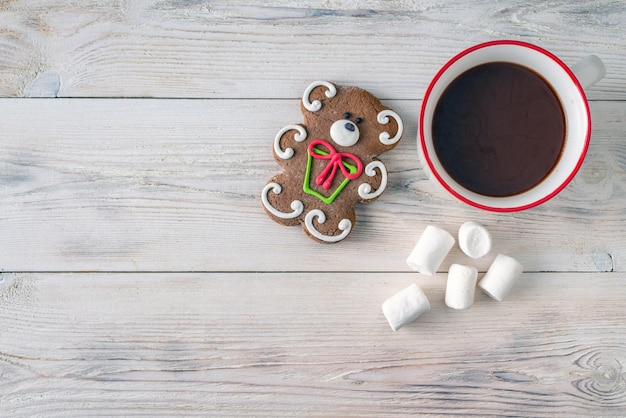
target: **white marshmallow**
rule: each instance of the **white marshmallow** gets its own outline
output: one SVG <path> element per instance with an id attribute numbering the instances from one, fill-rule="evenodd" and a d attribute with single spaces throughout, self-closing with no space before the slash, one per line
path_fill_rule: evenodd
<path id="1" fill-rule="evenodd" d="M 405 325 L 413 321 L 426 311 L 430 309 L 430 303 L 420 287 L 415 284 L 413 284 L 392 296 L 382 304 L 382 311 L 392 329 L 396 331 Z"/>
<path id="2" fill-rule="evenodd" d="M 437 270 L 455 243 L 453 236 L 446 231 L 438 227 L 432 225 L 428 225 L 423 232 L 419 240 L 406 261 L 411 268 L 423 274 L 433 275 Z"/>
<path id="3" fill-rule="evenodd" d="M 478 285 L 485 293 L 498 301 L 502 301 L 509 293 L 517 280 L 523 272 L 523 267 L 521 263 L 512 257 L 502 254 L 498 254 L 486 273 Z"/>
<path id="4" fill-rule="evenodd" d="M 445 302 L 448 307 L 456 309 L 467 309 L 473 305 L 478 272 L 475 267 L 456 264 L 452 264 L 449 269 L 445 297 Z"/>
<path id="5" fill-rule="evenodd" d="M 464 253 L 472 258 L 476 259 L 485 256 L 491 250 L 492 240 L 491 235 L 485 227 L 473 221 L 468 221 L 461 225 L 458 234 L 459 246 Z"/>

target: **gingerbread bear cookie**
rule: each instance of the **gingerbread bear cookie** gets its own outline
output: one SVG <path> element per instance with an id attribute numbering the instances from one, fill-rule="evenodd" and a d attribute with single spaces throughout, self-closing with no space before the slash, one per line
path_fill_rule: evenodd
<path id="1" fill-rule="evenodd" d="M 278 223 L 289 226 L 301 224 L 306 234 L 319 242 L 330 243 L 339 242 L 349 235 L 355 223 L 355 212 L 354 207 L 357 202 L 369 202 L 379 197 L 387 187 L 387 171 L 385 165 L 375 157 L 397 146 L 403 132 L 403 124 L 397 113 L 382 105 L 380 101 L 367 91 L 354 87 L 341 87 L 325 81 L 317 81 L 308 86 L 304 92 L 301 104 L 301 111 L 304 117 L 304 124 L 287 125 L 278 132 L 273 142 L 273 155 L 283 171 L 271 178 L 262 191 L 262 203 L 268 215 Z"/>

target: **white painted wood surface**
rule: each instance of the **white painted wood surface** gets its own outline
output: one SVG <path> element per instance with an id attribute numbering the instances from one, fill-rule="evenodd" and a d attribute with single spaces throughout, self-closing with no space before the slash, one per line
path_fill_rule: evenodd
<path id="1" fill-rule="evenodd" d="M 0 3 L 0 279 L 0 416 L 183 415 L 218 416 L 367 416 L 412 415 L 623 416 L 626 412 L 626 275 L 626 36 L 622 28 L 626 13 L 624 1 L 476 2 L 415 1 L 273 2 L 89 1 L 16 1 Z M 538 208 L 517 214 L 488 214 L 452 201 L 421 169 L 415 141 L 419 103 L 429 79 L 447 58 L 473 43 L 500 38 L 522 39 L 550 49 L 570 65 L 592 52 L 600 55 L 607 67 L 607 77 L 588 90 L 593 120 L 592 146 L 580 173 L 559 197 Z M 267 219 L 260 204 L 260 189 L 278 169 L 271 156 L 272 137 L 283 125 L 301 122 L 297 99 L 310 80 L 321 79 L 368 88 L 403 117 L 406 127 L 404 143 L 383 157 L 390 172 L 389 189 L 378 201 L 358 207 L 355 233 L 339 245 L 325 246 L 307 239 L 298 227 L 284 228 Z M 444 303 L 445 272 L 452 262 L 472 263 L 456 246 L 435 278 L 410 272 L 404 261 L 423 228 L 432 222 L 454 233 L 469 218 L 485 224 L 494 236 L 494 249 L 517 257 L 527 271 L 506 302 L 496 303 L 478 291 L 475 306 L 461 313 L 447 308 Z M 431 299 L 432 310 L 407 327 L 394 334 L 379 311 L 382 301 L 416 281 Z M 484 272 L 496 252 L 473 264 Z"/>

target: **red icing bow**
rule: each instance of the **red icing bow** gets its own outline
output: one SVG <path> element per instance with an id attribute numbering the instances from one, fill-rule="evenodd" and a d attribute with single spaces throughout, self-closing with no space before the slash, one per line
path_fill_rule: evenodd
<path id="1" fill-rule="evenodd" d="M 351 180 L 357 179 L 362 172 L 362 163 L 358 157 L 353 154 L 337 152 L 329 142 L 322 140 L 315 140 L 310 143 L 308 147 L 308 152 L 314 159 L 329 160 L 327 165 L 317 177 L 315 181 L 317 185 L 321 185 L 327 191 L 331 186 L 338 169 L 341 170 L 345 177 Z M 356 172 L 351 173 L 344 163 L 344 158 L 356 163 Z M 324 153 L 315 152 L 315 146 L 323 146 L 327 151 L 316 149 Z"/>

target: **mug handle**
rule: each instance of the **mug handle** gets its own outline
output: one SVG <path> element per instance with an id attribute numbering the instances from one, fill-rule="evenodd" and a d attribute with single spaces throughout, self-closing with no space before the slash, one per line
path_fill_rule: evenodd
<path id="1" fill-rule="evenodd" d="M 606 74 L 605 66 L 599 57 L 595 55 L 590 55 L 572 66 L 571 69 L 574 74 L 583 88 L 585 89 L 600 81 Z"/>

